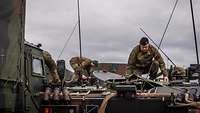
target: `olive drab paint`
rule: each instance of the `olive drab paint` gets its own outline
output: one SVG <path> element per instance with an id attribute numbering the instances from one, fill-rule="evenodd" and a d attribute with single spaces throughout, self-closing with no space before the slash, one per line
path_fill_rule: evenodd
<path id="1" fill-rule="evenodd" d="M 12 1 L 10 0 L 4 0 L 0 1 L 0 32 L 1 30 L 0 35 L 0 73 L 5 63 L 6 53 L 8 46 L 9 42 L 8 33 L 8 24 L 9 18 L 11 15 L 13 10 L 12 7 L 8 7 L 12 5 Z"/>
<path id="2" fill-rule="evenodd" d="M 23 79 L 23 65 L 24 59 L 23 61 L 24 37 L 24 25 L 25 5 L 25 1 L 23 0 L 0 0 L 0 92 L 0 112 L 2 113 L 6 112 L 7 113 L 11 113 L 15 111 L 16 104 L 16 91 L 15 87 L 18 82 L 19 81 Z"/>
<path id="3" fill-rule="evenodd" d="M 1 30 L 0 37 L 0 57 L 1 69 L 0 79 L 4 79 L 14 81 L 17 79 L 19 79 L 19 74 L 24 71 L 21 71 L 21 66 L 23 59 L 23 52 L 24 32 L 24 17 L 25 13 L 22 6 L 23 4 L 22 0 L 1 0 L 0 3 L 0 32 Z"/>
<path id="4" fill-rule="evenodd" d="M 43 50 L 37 45 L 30 43 L 26 42 L 24 38 L 25 24 L 25 14 L 26 0 L 0 0 L 0 113 L 39 113 L 40 106 L 40 98 L 34 95 L 41 91 L 42 91 L 43 86 L 48 84 L 47 78 L 49 71 L 46 67 L 45 62 L 43 56 Z"/>

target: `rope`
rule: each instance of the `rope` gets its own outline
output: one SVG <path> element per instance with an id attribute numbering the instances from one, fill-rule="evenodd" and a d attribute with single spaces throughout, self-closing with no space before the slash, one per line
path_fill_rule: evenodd
<path id="1" fill-rule="evenodd" d="M 157 45 L 158 49 L 159 50 L 160 50 L 160 46 L 161 46 L 163 40 L 168 28 L 171 21 L 173 15 L 176 7 L 179 0 L 176 0 L 175 4 L 172 10 L 172 14 L 171 12 L 170 17 L 166 26 L 163 34 L 160 42 L 158 46 Z M 150 73 L 152 66 L 153 60 L 152 62 L 149 69 L 148 73 Z M 155 58 L 157 56 L 156 54 Z M 169 59 L 169 58 L 168 57 L 168 59 Z M 173 63 L 173 62 L 172 61 L 172 63 Z M 147 77 L 148 77 L 148 76 L 147 75 Z"/>
<path id="2" fill-rule="evenodd" d="M 73 29 L 65 43 L 57 59 L 59 59 L 63 53 L 64 50 L 72 37 L 73 34 L 78 24 L 78 22 L 76 22 L 75 27 L 74 25 Z"/>
<path id="3" fill-rule="evenodd" d="M 160 50 L 161 45 L 165 35 L 167 31 L 169 25 L 171 21 L 173 15 L 176 7 L 179 0 L 176 0 L 175 4 L 172 10 L 172 14 L 171 12 L 170 17 L 167 24 L 163 34 L 160 42 L 158 46 L 158 50 Z M 152 62 L 148 72 L 149 74 L 152 67 L 152 63 L 154 62 Z M 156 54 L 155 58 L 157 56 Z"/>
<path id="4" fill-rule="evenodd" d="M 175 4 L 172 10 L 172 12 L 169 19 L 165 29 L 162 36 L 161 40 L 159 44 L 158 49 L 160 49 L 160 47 L 164 38 L 165 35 L 167 31 L 169 25 L 171 21 L 173 15 L 176 7 L 179 0 L 176 0 Z"/>

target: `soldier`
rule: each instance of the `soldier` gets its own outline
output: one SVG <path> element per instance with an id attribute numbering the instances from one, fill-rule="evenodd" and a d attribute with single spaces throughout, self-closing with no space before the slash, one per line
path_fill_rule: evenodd
<path id="1" fill-rule="evenodd" d="M 79 58 L 81 57 L 72 57 L 70 60 L 70 64 L 74 71 L 74 76 L 73 74 L 72 79 L 71 81 L 75 83 L 75 82 L 79 84 L 80 85 L 84 84 L 82 83 L 86 83 L 89 84 L 87 83 L 93 84 L 94 80 L 94 78 L 92 78 L 91 74 L 92 70 L 93 72 L 92 67 L 94 67 L 98 64 L 94 61 L 93 61 L 90 59 L 83 57 Z"/>
<path id="2" fill-rule="evenodd" d="M 151 80 L 155 80 L 153 79 L 157 78 L 157 73 L 160 66 L 160 69 L 163 75 L 163 80 L 167 82 L 168 80 L 168 73 L 166 69 L 165 64 L 163 60 L 163 59 L 160 54 L 156 48 L 149 44 L 149 42 L 148 38 L 144 37 L 140 39 L 139 45 L 138 45 L 133 49 L 130 55 L 128 60 L 128 64 L 126 76 L 128 78 L 129 78 L 133 77 L 129 75 L 139 75 L 146 74 L 148 73 Z"/>
<path id="3" fill-rule="evenodd" d="M 172 75 L 177 76 L 185 76 L 186 74 L 186 70 L 182 67 L 174 67 L 173 72 L 172 70 Z"/>
<path id="4" fill-rule="evenodd" d="M 43 56 L 45 63 L 49 69 L 50 73 L 50 74 L 52 78 L 50 78 L 50 82 L 56 83 L 60 82 L 60 79 L 57 71 L 57 67 L 55 62 L 52 58 L 50 54 L 46 51 L 43 51 Z"/>

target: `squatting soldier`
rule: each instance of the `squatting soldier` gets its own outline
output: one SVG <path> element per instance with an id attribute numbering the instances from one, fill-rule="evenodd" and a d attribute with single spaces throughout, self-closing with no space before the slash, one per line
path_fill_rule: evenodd
<path id="1" fill-rule="evenodd" d="M 74 71 L 74 75 L 72 76 L 72 80 L 70 81 L 78 83 L 80 85 L 86 82 L 91 84 L 93 84 L 94 81 L 92 80 L 94 80 L 91 75 L 92 69 L 93 66 L 94 68 L 97 64 L 95 62 L 88 58 L 83 57 L 79 58 L 81 57 L 72 57 L 70 60 L 70 64 Z"/>
<path id="2" fill-rule="evenodd" d="M 43 56 L 45 63 L 49 69 L 50 73 L 50 74 L 52 78 L 50 78 L 50 82 L 54 82 L 55 83 L 60 82 L 60 79 L 57 71 L 57 67 L 55 62 L 52 58 L 50 54 L 46 51 L 43 51 Z"/>
<path id="3" fill-rule="evenodd" d="M 137 75 L 147 74 L 148 73 L 151 80 L 157 78 L 157 73 L 160 66 L 161 73 L 162 71 L 164 81 L 168 81 L 168 74 L 163 59 L 160 54 L 156 48 L 149 44 L 149 42 L 148 38 L 144 37 L 140 39 L 139 45 L 138 45 L 134 48 L 130 54 L 128 61 L 127 73 L 126 76 L 128 78 L 132 76 L 129 76 L 134 74 Z"/>

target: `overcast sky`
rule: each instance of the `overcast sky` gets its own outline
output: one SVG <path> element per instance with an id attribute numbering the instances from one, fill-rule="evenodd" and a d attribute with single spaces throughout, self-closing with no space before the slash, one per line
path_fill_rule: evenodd
<path id="1" fill-rule="evenodd" d="M 103 62 L 127 63 L 128 57 L 133 47 L 137 45 L 141 37 L 145 36 L 140 30 L 139 28 L 143 28 L 158 45 L 168 20 L 175 3 L 175 0 L 80 0 L 81 19 L 81 23 L 83 56 Z M 41 42 L 43 46 L 42 48 L 50 52 L 56 61 L 64 45 L 77 21 L 77 0 L 27 0 L 26 29 L 26 40 L 36 44 Z M 178 4 L 164 39 L 161 47 L 171 59 L 176 64 L 180 66 L 188 66 L 192 63 L 196 63 L 196 58 L 194 42 L 190 9 L 189 0 L 179 0 Z M 71 57 L 79 55 L 78 27 L 76 29 L 64 51 L 60 59 L 64 59 L 69 69 L 70 67 L 68 62 Z M 193 0 L 194 6 L 197 36 L 199 38 L 200 24 L 200 13 L 198 10 L 200 6 L 200 0 Z M 171 63 L 163 56 L 167 65 L 171 65 Z M 200 38 L 197 43 L 200 44 Z"/>

